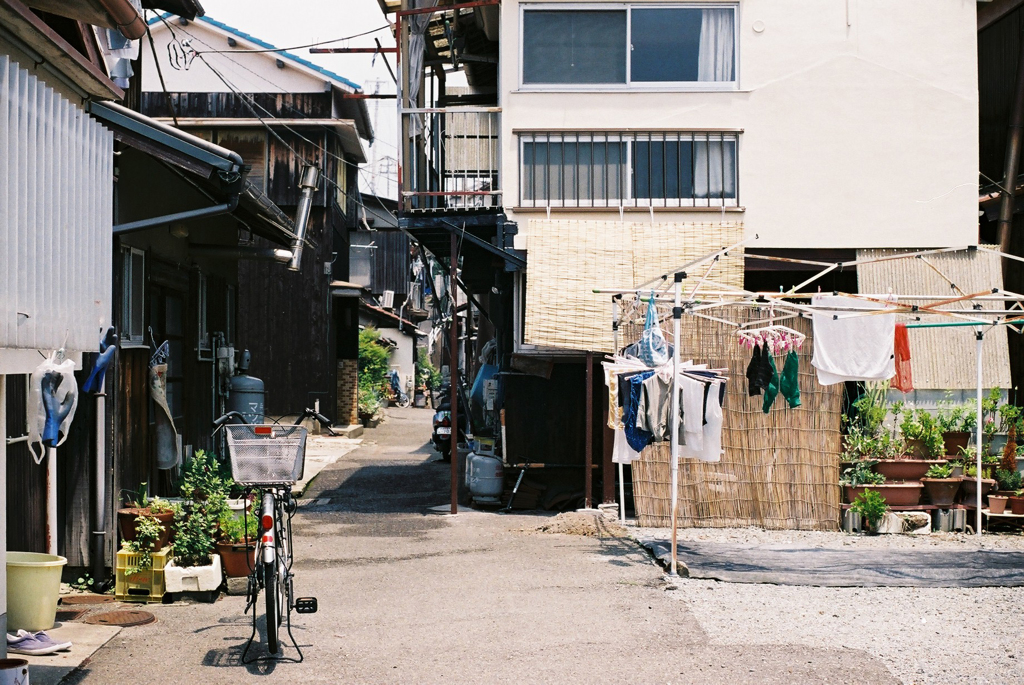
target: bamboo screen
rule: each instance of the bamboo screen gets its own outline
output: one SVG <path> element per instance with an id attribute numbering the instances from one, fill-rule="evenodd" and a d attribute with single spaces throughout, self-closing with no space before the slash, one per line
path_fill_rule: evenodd
<path id="1" fill-rule="evenodd" d="M 720 323 L 683 315 L 680 358 L 729 370 L 723 427 L 723 455 L 720 463 L 706 463 L 691 459 L 680 459 L 678 524 L 683 527 L 726 527 L 757 526 L 771 529 L 832 530 L 838 527 L 840 516 L 839 463 L 842 384 L 827 387 L 819 385 L 810 362 L 812 349 L 810 321 L 789 319 L 783 323 L 809 336 L 799 351 L 801 406 L 791 410 L 781 392 L 768 415 L 762 412 L 763 396 L 748 397 L 745 370 L 752 352 L 738 343 L 732 327 Z M 669 444 L 650 445 L 632 465 L 635 508 L 640 526 L 668 527 L 671 515 Z M 739 323 L 766 318 L 753 307 L 737 305 L 711 310 L 712 315 Z M 622 345 L 637 340 L 643 327 L 643 309 L 621 320 Z M 658 304 L 666 336 L 671 337 L 670 305 Z M 784 358 L 778 355 L 775 360 L 780 372 Z"/>
<path id="2" fill-rule="evenodd" d="M 733 222 L 715 223 L 640 223 L 601 221 L 530 220 L 527 241 L 529 266 L 526 278 L 526 307 L 524 343 L 564 349 L 612 352 L 612 340 L 610 330 L 611 296 L 592 293 L 594 288 L 617 288 L 627 290 L 679 267 L 687 262 L 742 241 L 742 224 Z M 736 249 L 716 264 L 709 278 L 736 287 L 743 287 L 743 249 Z M 694 278 L 699 278 L 708 267 L 692 268 Z"/>

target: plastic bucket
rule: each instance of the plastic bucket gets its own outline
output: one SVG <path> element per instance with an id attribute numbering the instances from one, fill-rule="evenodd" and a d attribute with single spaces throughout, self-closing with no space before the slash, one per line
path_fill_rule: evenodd
<path id="1" fill-rule="evenodd" d="M 7 556 L 7 586 L 8 630 L 12 632 L 22 629 L 29 631 L 50 630 L 54 625 L 59 595 L 62 568 L 67 562 L 66 558 L 48 554 L 8 551 Z"/>
<path id="2" fill-rule="evenodd" d="M 0 659 L 0 685 L 29 685 L 29 678 L 28 661 L 25 659 Z"/>

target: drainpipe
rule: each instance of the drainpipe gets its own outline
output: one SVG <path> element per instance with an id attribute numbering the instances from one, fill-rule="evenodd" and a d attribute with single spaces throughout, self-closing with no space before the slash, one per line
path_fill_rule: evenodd
<path id="1" fill-rule="evenodd" d="M 319 170 L 314 166 L 308 165 L 303 167 L 299 185 L 301 189 L 301 196 L 297 210 L 295 222 L 295 238 L 292 244 L 292 253 L 288 268 L 292 271 L 299 271 L 304 242 L 313 200 L 313 194 L 317 189 L 317 184 L 319 176 Z"/>
<path id="2" fill-rule="evenodd" d="M 99 0 L 99 3 L 110 16 L 117 28 L 125 37 L 133 40 L 142 38 L 146 32 L 146 24 L 140 16 L 138 11 L 126 0 Z"/>
<path id="3" fill-rule="evenodd" d="M 121 224 L 115 224 L 112 229 L 115 235 L 147 229 L 156 226 L 169 224 L 180 221 L 214 216 L 232 213 L 237 208 L 239 200 L 238 194 L 233 194 L 226 203 L 213 206 L 165 215 L 150 218 Z"/>
<path id="4" fill-rule="evenodd" d="M 998 225 L 998 236 L 1000 251 L 1009 253 L 1015 201 L 1016 179 L 1018 174 L 1022 147 L 1024 140 L 1024 34 L 1020 40 L 1020 53 L 1018 58 L 1016 80 L 1008 132 L 1003 181 L 1003 188 Z M 1004 261 L 1004 277 L 1006 264 Z"/>
<path id="5" fill-rule="evenodd" d="M 282 248 L 261 248 L 203 245 L 189 245 L 189 251 L 204 256 L 240 259 L 263 259 L 272 260 L 282 263 L 288 263 L 292 258 L 292 252 Z"/>

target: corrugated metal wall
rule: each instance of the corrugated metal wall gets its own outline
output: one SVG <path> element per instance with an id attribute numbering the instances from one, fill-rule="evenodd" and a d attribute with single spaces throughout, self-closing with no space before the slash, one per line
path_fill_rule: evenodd
<path id="1" fill-rule="evenodd" d="M 0 348 L 18 348 L 90 350 L 95 347 L 101 324 L 110 322 L 112 234 L 113 135 L 70 102 L 7 57 L 0 54 L 0 246 Z"/>

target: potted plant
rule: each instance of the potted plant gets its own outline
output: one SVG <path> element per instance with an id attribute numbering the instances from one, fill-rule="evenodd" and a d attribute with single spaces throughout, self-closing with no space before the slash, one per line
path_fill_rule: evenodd
<path id="1" fill-rule="evenodd" d="M 221 559 L 224 572 L 227 577 L 244 577 L 250 574 L 257 542 L 258 528 L 256 517 L 249 515 L 239 517 L 229 513 L 222 516 L 219 529 L 220 538 L 216 545 L 217 551 Z"/>
<path id="2" fill-rule="evenodd" d="M 879 463 L 875 469 L 890 481 L 919 481 L 931 466 L 945 463 L 945 459 L 927 458 L 943 455 L 943 442 L 935 418 L 925 410 L 910 410 L 905 413 L 899 425 L 902 439 L 885 431 L 878 438 Z M 895 403 L 893 407 L 893 415 L 898 418 L 902 410 L 902 403 Z"/>
<path id="3" fill-rule="evenodd" d="M 977 465 L 969 459 L 974 448 L 970 448 L 966 453 L 968 457 L 965 467 L 964 477 L 961 482 L 963 493 L 963 504 L 974 505 L 977 500 Z M 983 466 L 982 473 L 982 495 L 984 496 L 996 488 L 996 481 L 990 477 L 992 471 Z"/>
<path id="4" fill-rule="evenodd" d="M 932 465 L 921 480 L 932 504 L 941 508 L 947 508 L 951 507 L 960 488 L 961 481 L 960 477 L 952 477 L 952 466 L 947 463 Z"/>
<path id="5" fill-rule="evenodd" d="M 968 446 L 972 431 L 976 423 L 976 411 L 960 405 L 946 406 L 940 408 L 936 418 L 944 441 L 944 454 L 949 455 L 957 455 Z"/>
<path id="6" fill-rule="evenodd" d="M 129 500 L 124 508 L 118 509 L 117 513 L 118 527 L 122 539 L 126 541 L 133 541 L 137 540 L 139 520 L 143 518 L 153 519 L 160 524 L 160 534 L 154 542 L 153 552 L 159 551 L 168 543 L 171 533 L 171 524 L 174 518 L 174 512 L 170 504 L 161 498 L 148 498 L 148 484 L 144 482 L 140 484 L 138 496 L 133 500 Z"/>
<path id="7" fill-rule="evenodd" d="M 136 562 L 128 566 L 125 571 L 125 575 L 128 579 L 152 568 L 152 554 L 162 549 L 161 539 L 166 545 L 167 526 L 162 523 L 155 517 L 143 514 L 136 517 L 133 528 L 133 537 L 122 541 L 121 546 L 122 550 L 137 555 Z M 172 510 L 171 515 L 175 515 Z"/>
<path id="8" fill-rule="evenodd" d="M 1008 498 L 1008 502 L 1012 513 L 1016 515 L 1024 515 L 1024 490 L 1017 490 L 1013 496 Z"/>
<path id="9" fill-rule="evenodd" d="M 377 395 L 372 389 L 360 387 L 358 391 L 358 413 L 360 421 L 366 427 L 375 427 L 380 424 L 378 415 L 382 405 Z"/>
<path id="10" fill-rule="evenodd" d="M 877 534 L 881 523 L 891 509 L 883 496 L 877 492 L 869 490 L 859 494 L 850 507 L 851 511 L 860 515 L 865 525 L 865 529 Z"/>
<path id="11" fill-rule="evenodd" d="M 991 514 L 1001 514 L 1005 512 L 1006 507 L 1009 497 L 993 494 L 988 497 L 989 510 Z"/>
<path id="12" fill-rule="evenodd" d="M 842 474 L 841 483 L 844 487 L 847 502 L 852 503 L 859 496 L 867 491 L 874 491 L 880 493 L 884 500 L 891 506 L 913 506 L 919 503 L 922 484 L 916 481 L 904 483 L 887 483 L 884 476 L 874 470 L 876 460 L 862 459 L 845 469 Z"/>
<path id="13" fill-rule="evenodd" d="M 907 447 L 907 452 L 913 457 L 919 459 L 925 459 L 943 456 L 945 454 L 942 433 L 934 416 L 925 409 L 907 411 L 899 425 Z"/>
<path id="14" fill-rule="evenodd" d="M 998 488 L 994 494 L 994 496 L 1006 497 L 1013 496 L 1015 492 L 1023 487 L 1021 474 L 1015 469 L 1009 470 L 1002 468 L 998 468 L 995 472 L 995 478 Z"/>
<path id="15" fill-rule="evenodd" d="M 227 503 L 227 495 L 232 483 L 220 475 L 219 465 L 214 457 L 203 450 L 199 450 L 186 462 L 182 478 L 181 493 L 184 500 L 175 518 L 176 532 L 174 547 L 174 558 L 165 570 L 166 591 L 171 593 L 187 591 L 209 592 L 218 590 L 222 581 L 221 560 L 219 555 L 214 555 L 214 538 L 219 522 L 227 515 L 231 515 Z"/>

